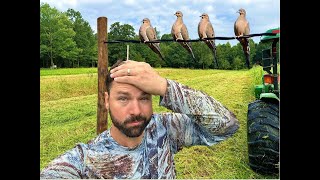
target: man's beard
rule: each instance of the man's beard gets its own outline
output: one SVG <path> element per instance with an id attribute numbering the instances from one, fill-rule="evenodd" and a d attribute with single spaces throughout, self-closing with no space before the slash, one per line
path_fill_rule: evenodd
<path id="1" fill-rule="evenodd" d="M 134 116 L 130 116 L 128 119 L 127 117 L 123 123 L 122 123 L 112 115 L 112 113 L 109 109 L 111 119 L 114 126 L 118 128 L 122 133 L 129 137 L 139 137 L 143 132 L 146 126 L 147 126 L 151 119 L 151 116 L 148 118 L 144 116 L 140 115 Z M 139 125 L 131 127 L 127 127 L 127 124 L 133 122 L 144 122 Z"/>

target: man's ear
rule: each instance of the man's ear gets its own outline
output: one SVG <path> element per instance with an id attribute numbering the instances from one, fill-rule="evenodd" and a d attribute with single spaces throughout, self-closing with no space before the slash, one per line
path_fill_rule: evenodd
<path id="1" fill-rule="evenodd" d="M 109 109 L 109 97 L 108 92 L 106 92 L 104 93 L 105 97 L 105 107 L 108 111 Z"/>

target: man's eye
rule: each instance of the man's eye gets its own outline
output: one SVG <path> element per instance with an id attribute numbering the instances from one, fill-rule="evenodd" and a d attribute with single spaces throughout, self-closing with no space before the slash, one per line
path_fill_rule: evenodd
<path id="1" fill-rule="evenodd" d="M 119 97 L 118 100 L 120 101 L 124 101 L 129 100 L 125 97 Z"/>
<path id="2" fill-rule="evenodd" d="M 149 97 L 142 97 L 141 100 L 146 101 L 150 100 L 149 99 Z"/>

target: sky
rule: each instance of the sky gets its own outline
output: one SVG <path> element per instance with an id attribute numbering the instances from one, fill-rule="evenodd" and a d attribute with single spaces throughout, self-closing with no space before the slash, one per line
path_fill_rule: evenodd
<path id="1" fill-rule="evenodd" d="M 137 35 L 143 18 L 149 18 L 153 27 L 160 31 L 160 37 L 164 34 L 170 34 L 172 26 L 176 19 L 175 12 L 180 10 L 183 14 L 183 20 L 188 30 L 190 39 L 198 39 L 197 27 L 202 13 L 207 13 L 213 26 L 215 32 L 215 36 L 220 37 L 234 37 L 234 23 L 240 14 L 236 12 L 243 7 L 246 11 L 246 17 L 250 25 L 250 34 L 263 33 L 272 28 L 280 27 L 280 0 L 179 0 L 105 0 L 40 0 L 40 3 L 46 3 L 62 12 L 66 11 L 70 8 L 80 12 L 84 20 L 88 22 L 94 32 L 97 32 L 97 18 L 102 17 L 107 17 L 108 21 L 108 33 L 111 24 L 118 22 L 121 24 L 128 24 L 134 27 Z M 235 39 L 230 40 L 216 40 L 216 44 L 224 44 L 228 42 L 233 46 L 239 42 Z M 252 37 L 255 43 L 259 43 L 261 36 Z"/>

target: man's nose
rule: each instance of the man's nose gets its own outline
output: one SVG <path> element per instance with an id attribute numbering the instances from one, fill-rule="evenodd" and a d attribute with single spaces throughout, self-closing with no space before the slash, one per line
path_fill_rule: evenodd
<path id="1" fill-rule="evenodd" d="M 130 115 L 137 115 L 141 114 L 141 107 L 138 100 L 133 100 L 130 104 L 129 111 Z"/>

